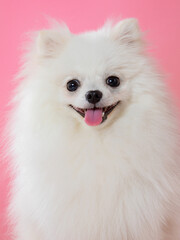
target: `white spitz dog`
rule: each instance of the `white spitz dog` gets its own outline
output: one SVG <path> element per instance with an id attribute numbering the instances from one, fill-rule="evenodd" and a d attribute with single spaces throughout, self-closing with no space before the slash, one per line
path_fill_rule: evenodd
<path id="1" fill-rule="evenodd" d="M 179 239 L 175 232 L 176 224 L 175 219 L 179 185 L 177 161 L 179 157 L 179 137 L 175 114 L 162 80 L 150 58 L 145 52 L 145 45 L 136 19 L 127 19 L 114 24 L 108 23 L 100 29 L 76 35 L 72 34 L 64 25 L 59 27 L 40 31 L 34 41 L 26 57 L 25 63 L 19 77 L 23 79 L 20 83 L 14 99 L 15 106 L 10 122 L 11 150 L 14 161 L 16 177 L 14 184 L 10 209 L 15 226 L 14 238 L 18 240 L 160 240 Z"/>

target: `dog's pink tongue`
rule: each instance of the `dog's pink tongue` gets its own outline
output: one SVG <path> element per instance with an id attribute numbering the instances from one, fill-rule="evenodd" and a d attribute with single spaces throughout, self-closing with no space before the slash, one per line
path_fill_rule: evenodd
<path id="1" fill-rule="evenodd" d="M 85 121 L 88 125 L 93 126 L 99 125 L 102 121 L 102 109 L 88 109 L 85 114 Z"/>

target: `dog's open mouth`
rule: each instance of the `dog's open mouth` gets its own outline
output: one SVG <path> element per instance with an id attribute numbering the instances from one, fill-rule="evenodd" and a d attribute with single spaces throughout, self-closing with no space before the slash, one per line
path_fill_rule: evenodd
<path id="1" fill-rule="evenodd" d="M 102 123 L 106 120 L 108 116 L 120 102 L 120 101 L 117 102 L 109 106 L 101 108 L 96 108 L 96 107 L 88 109 L 84 109 L 76 107 L 75 107 L 72 105 L 69 106 L 71 107 L 84 118 L 86 123 L 91 126 L 96 126 Z"/>

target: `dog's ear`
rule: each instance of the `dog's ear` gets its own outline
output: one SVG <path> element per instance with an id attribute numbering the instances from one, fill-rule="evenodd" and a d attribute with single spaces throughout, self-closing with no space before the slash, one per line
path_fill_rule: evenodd
<path id="1" fill-rule="evenodd" d="M 131 18 L 130 19 L 126 19 L 119 22 L 113 27 L 112 26 L 111 34 L 112 38 L 116 41 L 119 41 L 119 43 L 130 45 L 134 45 L 140 43 L 141 41 L 141 32 L 139 28 L 137 19 Z"/>
<path id="2" fill-rule="evenodd" d="M 40 57 L 51 58 L 56 56 L 61 50 L 67 42 L 70 36 L 70 32 L 68 30 L 64 31 L 60 30 L 43 30 L 38 33 L 38 35 L 36 44 L 37 48 L 37 53 Z"/>

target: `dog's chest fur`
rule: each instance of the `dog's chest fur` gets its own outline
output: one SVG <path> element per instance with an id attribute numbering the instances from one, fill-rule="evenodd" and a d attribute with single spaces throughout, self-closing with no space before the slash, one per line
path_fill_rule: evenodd
<path id="1" fill-rule="evenodd" d="M 141 132 L 131 124 L 125 122 L 117 128 L 111 129 L 104 134 L 95 132 L 91 133 L 87 131 L 76 130 L 67 134 L 65 138 L 59 140 L 59 145 L 52 144 L 57 141 L 58 135 L 50 137 L 42 142 L 35 151 L 34 157 L 42 160 L 38 161 L 33 160 L 34 164 L 28 169 L 27 180 L 30 178 L 34 180 L 30 183 L 29 191 L 34 191 L 33 200 L 29 198 L 31 206 L 34 201 L 34 208 L 39 211 L 36 212 L 37 221 L 43 223 L 42 227 L 50 230 L 47 239 L 56 231 L 55 239 L 99 239 L 107 240 L 114 239 L 137 239 L 141 235 L 147 240 L 156 238 L 159 234 L 166 205 L 165 199 L 168 186 L 166 186 L 166 179 L 163 177 L 166 170 L 164 166 L 159 162 L 154 168 L 154 164 L 157 156 L 152 153 L 157 149 L 155 147 L 158 143 L 151 142 L 147 131 L 141 126 L 142 130 Z M 141 138 L 136 138 L 137 134 L 141 134 Z M 57 138 L 53 141 L 53 137 Z"/>

